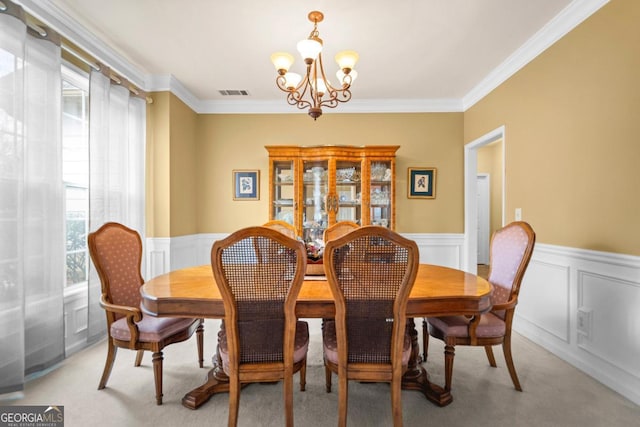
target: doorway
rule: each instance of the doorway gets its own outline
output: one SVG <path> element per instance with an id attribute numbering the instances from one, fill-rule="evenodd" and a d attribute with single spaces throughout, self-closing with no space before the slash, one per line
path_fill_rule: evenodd
<path id="1" fill-rule="evenodd" d="M 478 213 L 477 230 L 478 236 L 477 255 L 477 263 L 480 265 L 489 265 L 489 259 L 490 225 L 490 175 L 486 173 L 478 173 L 477 178 L 477 191 Z"/>
<path id="2" fill-rule="evenodd" d="M 478 150 L 497 141 L 502 142 L 498 151 L 499 163 L 498 167 L 501 183 L 493 182 L 493 188 L 498 188 L 497 195 L 501 212 L 500 216 L 497 220 L 497 226 L 502 226 L 504 222 L 505 190 L 505 165 L 504 156 L 506 143 L 505 136 L 505 127 L 502 126 L 465 145 L 464 183 L 465 189 L 465 208 L 464 219 L 465 223 L 463 269 L 476 275 L 478 267 L 479 230 L 478 223 L 479 208 L 478 203 Z"/>

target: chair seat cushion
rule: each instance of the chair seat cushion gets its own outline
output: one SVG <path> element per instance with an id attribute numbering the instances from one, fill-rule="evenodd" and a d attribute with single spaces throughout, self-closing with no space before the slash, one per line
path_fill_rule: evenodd
<path id="1" fill-rule="evenodd" d="M 157 342 L 169 337 L 177 333 L 187 329 L 200 320 L 191 318 L 159 318 L 143 314 L 142 320 L 137 324 L 139 331 L 139 342 Z M 130 341 L 130 331 L 125 318 L 121 318 L 111 324 L 110 333 L 111 337 L 119 340 Z"/>
<path id="2" fill-rule="evenodd" d="M 304 321 L 297 321 L 294 346 L 293 363 L 295 364 L 305 359 L 308 351 L 309 341 L 309 334 L 308 323 Z M 229 374 L 229 356 L 227 342 L 226 329 L 222 326 L 218 334 L 218 347 L 223 366 L 222 366 L 225 373 Z"/>
<path id="3" fill-rule="evenodd" d="M 338 356 L 337 341 L 335 321 L 331 320 L 325 320 L 323 327 L 323 350 L 325 359 L 334 364 L 338 364 Z M 402 357 L 402 365 L 404 366 L 408 365 L 411 353 L 411 339 L 409 333 L 406 331 L 404 341 Z"/>
<path id="4" fill-rule="evenodd" d="M 431 317 L 426 319 L 430 327 L 438 331 L 442 336 L 461 337 L 468 337 L 468 326 L 471 320 L 465 316 L 446 316 L 444 317 Z M 487 338 L 500 337 L 505 335 L 506 327 L 505 322 L 500 318 L 492 313 L 487 313 L 482 315 L 476 330 L 476 336 L 479 338 Z"/>

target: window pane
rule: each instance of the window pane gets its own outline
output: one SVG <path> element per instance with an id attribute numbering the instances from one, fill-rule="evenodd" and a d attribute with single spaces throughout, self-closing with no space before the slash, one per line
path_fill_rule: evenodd
<path id="1" fill-rule="evenodd" d="M 87 282 L 88 276 L 88 254 L 87 247 L 88 217 L 88 180 L 89 176 L 88 165 L 89 154 L 88 147 L 88 91 L 69 81 L 63 80 L 63 120 L 62 124 L 63 138 L 63 178 L 65 182 L 66 236 L 66 286 Z"/>
<path id="2" fill-rule="evenodd" d="M 86 251 L 72 253 L 68 251 L 66 259 L 67 269 L 67 278 L 66 285 L 69 286 L 78 283 L 87 282 L 87 266 Z"/>

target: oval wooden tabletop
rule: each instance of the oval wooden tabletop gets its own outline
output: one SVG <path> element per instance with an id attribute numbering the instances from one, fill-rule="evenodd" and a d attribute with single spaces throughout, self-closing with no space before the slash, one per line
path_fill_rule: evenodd
<path id="1" fill-rule="evenodd" d="M 446 267 L 425 264 L 421 264 L 407 307 L 407 315 L 411 317 L 431 316 L 453 314 L 472 314 L 488 311 L 491 307 L 490 297 L 491 285 L 484 279 L 472 274 Z M 222 300 L 214 279 L 210 264 L 173 271 L 156 277 L 146 282 L 141 288 L 143 310 L 147 313 L 156 316 L 175 316 L 220 318 L 224 316 Z M 305 280 L 298 297 L 296 311 L 299 317 L 332 317 L 334 312 L 333 298 L 325 278 L 310 276 Z"/>

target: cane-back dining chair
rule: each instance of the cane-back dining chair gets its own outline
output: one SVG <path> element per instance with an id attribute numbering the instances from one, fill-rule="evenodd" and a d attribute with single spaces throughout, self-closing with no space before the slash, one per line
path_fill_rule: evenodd
<path id="1" fill-rule="evenodd" d="M 513 222 L 493 234 L 490 246 L 490 264 L 489 281 L 493 288 L 491 311 L 476 317 L 457 316 L 433 317 L 426 318 L 423 323 L 424 361 L 427 357 L 429 335 L 445 342 L 445 391 L 451 390 L 455 345 L 484 346 L 489 363 L 493 367 L 497 367 L 492 347 L 501 343 L 507 367 L 516 390 L 522 391 L 512 358 L 511 343 L 512 323 L 522 280 L 530 260 L 535 243 L 535 233 L 527 222 Z"/>
<path id="2" fill-rule="evenodd" d="M 105 365 L 98 389 L 104 389 L 110 375 L 116 357 L 117 347 L 125 348 L 137 351 L 135 366 L 140 366 L 144 351 L 152 351 L 153 368 L 155 381 L 156 401 L 158 405 L 162 405 L 163 348 L 170 344 L 187 340 L 196 332 L 199 367 L 203 368 L 203 319 L 183 318 L 159 318 L 144 314 L 140 308 L 141 297 L 140 288 L 144 282 L 140 271 L 141 267 L 142 247 L 140 235 L 134 230 L 116 222 L 109 222 L 88 235 L 88 246 L 91 258 L 94 264 L 101 282 L 102 294 L 100 304 L 106 312 L 108 338 L 108 351 Z"/>
<path id="3" fill-rule="evenodd" d="M 292 238 L 296 239 L 296 230 L 294 226 L 284 221 L 280 220 L 271 220 L 262 225 L 265 227 L 268 227 L 276 230 Z"/>
<path id="4" fill-rule="evenodd" d="M 283 380 L 284 386 L 285 412 L 286 426 L 293 426 L 293 373 L 300 371 L 301 390 L 305 390 L 306 372 L 306 358 L 309 340 L 308 326 L 306 322 L 298 321 L 295 312 L 296 299 L 303 282 L 306 263 L 306 250 L 303 242 L 289 237 L 268 227 L 250 227 L 233 232 L 229 237 L 214 243 L 211 253 L 211 260 L 214 276 L 222 297 L 225 313 L 218 339 L 218 350 L 223 369 L 229 378 L 229 411 L 228 426 L 237 425 L 241 383 Z"/>
<path id="5" fill-rule="evenodd" d="M 323 239 L 325 243 L 331 240 L 334 240 L 360 227 L 357 223 L 350 221 L 340 221 L 330 226 L 324 230 L 323 235 Z"/>
<path id="6" fill-rule="evenodd" d="M 331 391 L 331 372 L 338 373 L 339 397 L 339 425 L 345 427 L 347 420 L 348 379 L 366 382 L 389 382 L 391 386 L 391 401 L 394 426 L 402 426 L 401 386 L 402 376 L 406 371 L 411 351 L 411 340 L 406 329 L 406 305 L 417 274 L 419 262 L 419 253 L 417 244 L 384 227 L 376 226 L 362 226 L 337 239 L 328 241 L 325 248 L 324 259 L 328 282 L 335 301 L 336 312 L 335 321 L 326 321 L 323 328 L 323 347 L 327 392 Z"/>

